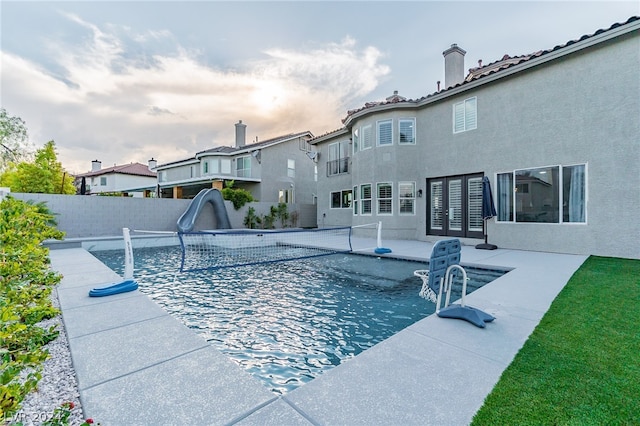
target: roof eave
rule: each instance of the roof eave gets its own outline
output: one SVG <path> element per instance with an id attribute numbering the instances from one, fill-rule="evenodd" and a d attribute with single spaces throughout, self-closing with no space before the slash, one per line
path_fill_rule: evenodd
<path id="1" fill-rule="evenodd" d="M 347 127 L 343 127 L 343 128 L 333 131 L 317 137 L 312 140 L 308 141 L 310 145 L 315 145 L 319 143 L 324 142 L 331 139 L 349 134 L 349 130 Z"/>

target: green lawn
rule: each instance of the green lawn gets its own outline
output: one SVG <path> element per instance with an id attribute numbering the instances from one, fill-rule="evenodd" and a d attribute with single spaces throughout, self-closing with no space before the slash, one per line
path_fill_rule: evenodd
<path id="1" fill-rule="evenodd" d="M 540 323 L 526 342 L 473 419 L 472 425 L 640 425 L 640 261 L 592 256 L 576 272 L 552 304 Z"/>

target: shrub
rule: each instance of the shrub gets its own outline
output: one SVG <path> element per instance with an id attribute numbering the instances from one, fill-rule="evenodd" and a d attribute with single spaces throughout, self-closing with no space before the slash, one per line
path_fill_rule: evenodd
<path id="1" fill-rule="evenodd" d="M 54 227 L 54 217 L 44 203 L 32 204 L 8 197 L 0 203 L 0 359 L 0 418 L 9 418 L 8 414 L 17 411 L 25 395 L 36 388 L 37 383 L 41 377 L 41 365 L 48 356 L 48 352 L 42 346 L 56 338 L 58 333 L 54 326 L 47 329 L 37 326 L 41 320 L 55 317 L 60 312 L 51 305 L 50 296 L 54 286 L 60 281 L 61 276 L 49 270 L 48 249 L 40 244 L 47 239 L 60 239 L 65 235 Z"/>
<path id="2" fill-rule="evenodd" d="M 287 221 L 289 217 L 288 207 L 286 203 L 279 203 L 277 207 L 275 209 L 275 216 L 280 219 L 282 228 L 286 228 L 287 226 Z"/>
<path id="3" fill-rule="evenodd" d="M 256 214 L 255 210 L 253 207 L 249 207 L 247 211 L 246 215 L 244 219 L 244 224 L 247 228 L 252 229 L 256 228 L 257 223 L 259 218 Z"/>
<path id="4" fill-rule="evenodd" d="M 248 191 L 244 189 L 238 188 L 233 188 L 234 181 L 228 181 L 225 185 L 221 192 L 224 199 L 231 201 L 236 211 L 243 207 L 246 203 L 254 201 L 252 194 Z"/>

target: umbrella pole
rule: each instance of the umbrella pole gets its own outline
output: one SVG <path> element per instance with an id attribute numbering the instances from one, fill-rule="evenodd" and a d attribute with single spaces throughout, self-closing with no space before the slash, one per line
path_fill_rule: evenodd
<path id="1" fill-rule="evenodd" d="M 483 224 L 484 242 L 483 244 L 479 244 L 474 247 L 477 249 L 490 250 L 494 250 L 498 248 L 496 245 L 488 243 L 488 238 L 486 226 L 486 219 L 483 219 Z"/>
<path id="2" fill-rule="evenodd" d="M 487 230 L 486 219 L 483 219 L 483 225 L 484 239 L 484 243 L 487 244 L 488 244 L 488 239 Z"/>

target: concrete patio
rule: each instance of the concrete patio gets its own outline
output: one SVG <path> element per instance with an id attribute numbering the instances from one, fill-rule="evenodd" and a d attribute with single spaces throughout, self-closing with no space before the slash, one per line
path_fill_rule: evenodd
<path id="1" fill-rule="evenodd" d="M 501 375 L 573 273 L 586 260 L 584 256 L 498 249 L 492 252 L 463 245 L 462 264 L 514 270 L 467 296 L 467 302 L 495 316 L 496 320 L 482 330 L 466 322 L 429 316 L 308 383 L 283 396 L 274 395 L 263 384 L 164 311 L 154 302 L 139 291 L 101 298 L 88 298 L 89 289 L 118 281 L 120 277 L 82 248 L 51 249 L 52 268 L 64 275 L 58 293 L 80 391 L 84 414 L 105 425 L 234 424 L 287 424 L 366 425 L 377 424 L 464 425 L 469 423 Z M 433 244 L 415 241 L 395 240 L 384 244 L 393 250 L 392 256 L 414 259 L 428 259 Z M 375 241 L 360 239 L 353 246 L 375 247 Z"/>

